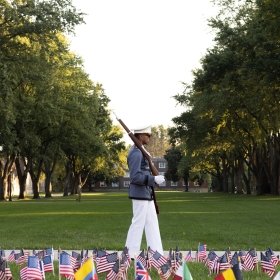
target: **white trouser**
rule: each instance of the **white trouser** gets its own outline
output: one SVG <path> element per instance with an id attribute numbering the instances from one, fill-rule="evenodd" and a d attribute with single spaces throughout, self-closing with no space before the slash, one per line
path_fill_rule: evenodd
<path id="1" fill-rule="evenodd" d="M 134 200 L 133 198 L 132 202 L 133 212 L 133 216 L 131 224 L 127 235 L 126 246 L 128 248 L 130 257 L 134 258 L 139 255 L 142 238 L 144 228 L 145 229 L 145 233 L 147 245 L 149 247 L 154 251 L 158 251 L 159 253 L 163 255 L 163 249 L 162 244 L 159 227 L 158 219 L 153 201 L 139 200 Z"/>

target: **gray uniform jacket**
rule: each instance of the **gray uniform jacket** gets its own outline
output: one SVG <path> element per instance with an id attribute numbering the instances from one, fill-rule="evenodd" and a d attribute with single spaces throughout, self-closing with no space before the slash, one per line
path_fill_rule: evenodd
<path id="1" fill-rule="evenodd" d="M 130 174 L 129 197 L 129 198 L 133 199 L 144 200 L 153 200 L 151 187 L 155 184 L 154 178 L 151 174 L 147 160 L 143 156 L 142 152 L 134 145 L 130 149 L 127 160 Z"/>

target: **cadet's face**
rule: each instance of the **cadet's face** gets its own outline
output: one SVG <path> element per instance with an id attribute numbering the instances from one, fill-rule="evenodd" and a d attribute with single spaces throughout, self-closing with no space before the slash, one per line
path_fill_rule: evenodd
<path id="1" fill-rule="evenodd" d="M 151 135 L 147 133 L 146 135 L 146 133 L 141 135 L 143 145 L 144 144 L 148 144 L 150 139 Z"/>

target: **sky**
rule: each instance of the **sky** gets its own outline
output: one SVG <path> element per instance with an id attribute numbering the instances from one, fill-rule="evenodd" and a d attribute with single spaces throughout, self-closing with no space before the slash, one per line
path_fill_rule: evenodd
<path id="1" fill-rule="evenodd" d="M 70 36 L 70 49 L 83 59 L 85 70 L 93 81 L 102 84 L 106 95 L 110 98 L 109 108 L 131 129 L 149 126 L 163 125 L 168 127 L 173 125 L 172 118 L 180 115 L 185 109 L 177 104 L 173 96 L 182 93 L 184 89 L 183 82 L 188 83 L 192 82 L 192 71 L 200 66 L 200 60 L 206 53 L 207 49 L 213 45 L 214 34 L 207 23 L 207 19 L 216 14 L 216 9 L 209 0 L 72 0 L 73 5 L 79 10 L 87 14 L 84 17 L 85 23 L 76 27 L 74 36 Z M 117 122 L 113 114 L 112 119 Z"/>

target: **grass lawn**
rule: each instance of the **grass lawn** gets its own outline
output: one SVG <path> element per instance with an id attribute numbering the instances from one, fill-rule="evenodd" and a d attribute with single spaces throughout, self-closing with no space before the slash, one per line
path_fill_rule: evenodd
<path id="1" fill-rule="evenodd" d="M 56 249 L 75 250 L 101 248 L 121 251 L 124 246 L 127 232 L 131 218 L 131 204 L 126 192 L 109 192 L 103 193 L 83 194 L 81 202 L 76 201 L 76 197 L 64 197 L 58 196 L 50 199 L 30 200 L 6 202 L 0 202 L 0 217 L 1 221 L 0 234 L 0 249 L 42 249 L 52 247 Z M 279 229 L 280 197 L 231 195 L 214 193 L 169 192 L 157 192 L 157 198 L 160 209 L 159 220 L 164 250 L 178 246 L 180 251 L 196 250 L 199 242 L 206 243 L 208 250 L 223 251 L 229 247 L 232 252 L 254 248 L 258 251 L 265 251 L 269 246 L 275 251 L 280 251 Z M 189 267 L 192 273 L 194 280 L 213 279 L 213 276 L 208 277 L 208 272 L 202 263 L 189 263 Z M 244 273 L 244 279 L 271 279 L 264 274 L 256 271 Z M 58 276 L 47 275 L 47 279 L 58 279 Z M 151 279 L 160 279 L 155 271 Z M 12 267 L 13 273 L 17 273 L 18 267 Z M 142 248 L 146 248 L 145 240 L 143 239 Z M 130 276 L 129 280 L 133 279 L 133 269 Z"/>

